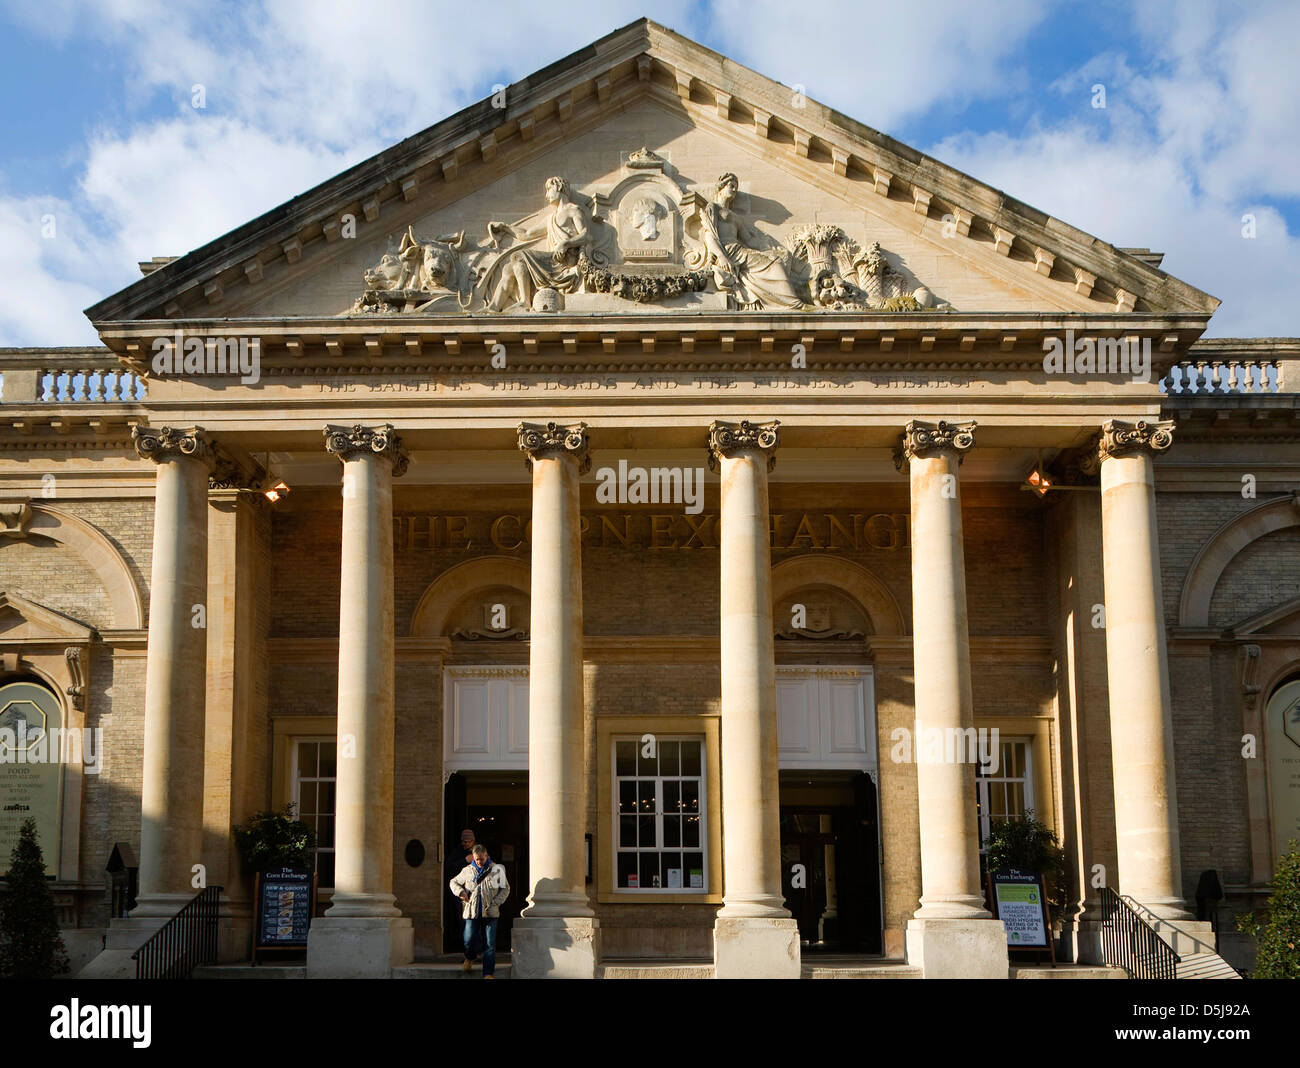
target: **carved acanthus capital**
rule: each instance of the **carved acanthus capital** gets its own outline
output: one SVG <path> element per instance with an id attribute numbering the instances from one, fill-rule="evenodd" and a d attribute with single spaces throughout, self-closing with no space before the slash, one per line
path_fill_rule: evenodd
<path id="1" fill-rule="evenodd" d="M 566 456 L 575 459 L 579 466 L 579 474 L 586 474 L 590 467 L 589 446 L 586 423 L 562 424 L 551 421 L 544 424 L 521 422 L 518 426 L 518 447 L 525 455 L 525 463 L 530 470 L 535 459 L 547 457 Z"/>
<path id="2" fill-rule="evenodd" d="M 899 445 L 894 454 L 895 467 L 901 470 L 904 464 L 914 458 L 926 458 L 945 452 L 954 452 L 960 462 L 965 452 L 974 446 L 974 431 L 977 425 L 975 421 L 956 423 L 941 420 L 936 423 L 913 420 L 906 423 Z"/>
<path id="3" fill-rule="evenodd" d="M 324 430 L 326 450 L 345 462 L 362 454 L 372 454 L 390 460 L 395 478 L 405 473 L 409 464 L 409 458 L 392 424 L 387 423 L 372 427 L 356 424 L 349 426 L 327 425 Z"/>
<path id="4" fill-rule="evenodd" d="M 715 421 L 710 424 L 708 431 L 708 461 L 711 470 L 718 470 L 721 458 L 730 458 L 744 450 L 756 450 L 766 454 L 768 471 L 775 467 L 775 452 L 779 443 L 779 421 L 775 420 L 763 424 L 743 420 L 738 423 Z"/>
<path id="5" fill-rule="evenodd" d="M 143 458 L 159 463 L 182 458 L 195 459 L 205 464 L 211 472 L 216 463 L 217 455 L 214 441 L 198 426 L 179 428 L 167 427 L 153 428 L 136 425 L 131 430 L 137 453 Z"/>
<path id="6" fill-rule="evenodd" d="M 1107 420 L 1095 440 L 1095 450 L 1089 460 L 1089 466 L 1095 471 L 1105 459 L 1141 453 L 1153 454 L 1167 449 L 1172 445 L 1174 424 L 1173 420 L 1161 421 L 1139 420 L 1135 422 L 1119 420 Z"/>

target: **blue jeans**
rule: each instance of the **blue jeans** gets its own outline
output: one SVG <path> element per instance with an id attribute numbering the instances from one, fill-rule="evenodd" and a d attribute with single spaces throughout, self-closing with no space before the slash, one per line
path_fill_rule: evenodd
<path id="1" fill-rule="evenodd" d="M 466 959 L 472 960 L 481 947 L 484 976 L 493 975 L 495 962 L 495 944 L 498 921 L 496 917 L 464 919 L 463 939 Z"/>

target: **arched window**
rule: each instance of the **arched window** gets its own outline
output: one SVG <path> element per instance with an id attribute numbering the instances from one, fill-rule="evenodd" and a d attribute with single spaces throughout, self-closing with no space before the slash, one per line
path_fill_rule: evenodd
<path id="1" fill-rule="evenodd" d="M 52 689 L 34 675 L 13 675 L 0 680 L 0 873 L 8 869 L 10 855 L 17 841 L 23 821 L 34 818 L 48 876 L 56 877 L 60 850 L 63 765 L 70 760 L 80 761 L 80 732 L 64 732 L 62 703 Z"/>

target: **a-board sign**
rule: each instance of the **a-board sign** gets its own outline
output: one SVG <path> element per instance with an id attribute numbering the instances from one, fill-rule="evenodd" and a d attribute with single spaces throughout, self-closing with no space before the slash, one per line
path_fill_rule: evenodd
<path id="1" fill-rule="evenodd" d="M 302 949 L 306 947 L 310 922 L 314 911 L 314 876 L 309 870 L 290 867 L 278 867 L 259 872 L 257 882 L 256 947 L 262 949 Z"/>
<path id="2" fill-rule="evenodd" d="M 1006 930 L 1007 942 L 1009 949 L 1022 948 L 1047 950 L 1051 948 L 1050 921 L 1042 875 L 1010 868 L 989 873 L 991 903 L 996 917 L 1002 921 Z"/>

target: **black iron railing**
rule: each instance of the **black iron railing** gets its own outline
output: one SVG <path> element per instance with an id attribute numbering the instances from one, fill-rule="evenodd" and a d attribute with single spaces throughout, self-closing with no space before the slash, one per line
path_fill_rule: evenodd
<path id="1" fill-rule="evenodd" d="M 215 963 L 217 957 L 217 940 L 219 899 L 223 887 L 209 885 L 188 903 L 133 954 L 137 979 L 188 979 L 198 965 Z"/>
<path id="2" fill-rule="evenodd" d="M 1179 956 L 1138 913 L 1118 894 L 1108 886 L 1101 889 L 1102 922 L 1102 953 L 1105 964 L 1123 968 L 1131 979 L 1176 979 Z"/>

